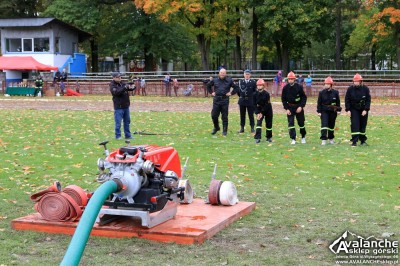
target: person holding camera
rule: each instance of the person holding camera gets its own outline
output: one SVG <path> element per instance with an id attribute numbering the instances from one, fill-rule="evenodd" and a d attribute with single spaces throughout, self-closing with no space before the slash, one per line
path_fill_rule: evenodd
<path id="1" fill-rule="evenodd" d="M 124 131 L 125 139 L 133 139 L 130 130 L 130 112 L 129 108 L 130 106 L 129 91 L 135 91 L 136 87 L 131 88 L 129 84 L 122 83 L 121 74 L 118 72 L 114 72 L 112 75 L 112 80 L 109 85 L 110 91 L 113 97 L 112 97 L 114 108 L 115 132 L 115 137 L 117 140 L 121 139 L 121 123 L 123 119 L 123 127 Z"/>

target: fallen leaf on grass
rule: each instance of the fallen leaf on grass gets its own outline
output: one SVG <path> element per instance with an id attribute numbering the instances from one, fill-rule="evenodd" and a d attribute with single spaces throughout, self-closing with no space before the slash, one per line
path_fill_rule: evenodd
<path id="1" fill-rule="evenodd" d="M 400 206 L 394 206 L 395 211 L 396 210 L 400 210 Z"/>

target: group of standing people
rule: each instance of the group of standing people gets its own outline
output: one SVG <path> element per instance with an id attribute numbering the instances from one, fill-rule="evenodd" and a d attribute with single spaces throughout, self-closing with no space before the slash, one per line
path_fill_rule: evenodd
<path id="1" fill-rule="evenodd" d="M 212 136 L 220 131 L 219 116 L 222 116 L 222 135 L 227 137 L 228 127 L 229 101 L 231 95 L 237 94 L 240 113 L 240 129 L 238 133 L 244 133 L 247 112 L 250 125 L 250 132 L 254 134 L 254 139 L 257 144 L 261 142 L 262 134 L 262 125 L 265 120 L 265 136 L 267 142 L 272 142 L 273 112 L 270 95 L 263 79 L 255 80 L 251 78 L 251 70 L 244 70 L 244 78 L 235 83 L 232 78 L 227 76 L 226 69 L 221 68 L 217 78 L 210 77 L 206 85 L 208 93 L 213 96 L 213 104 L 211 115 L 213 125 Z M 367 145 L 366 129 L 371 102 L 371 98 L 369 88 L 363 84 L 363 77 L 357 73 L 353 78 L 353 84 L 348 87 L 345 97 L 345 110 L 350 117 L 351 125 L 351 146 L 357 146 L 358 141 L 362 145 Z M 306 143 L 305 115 L 304 111 L 307 101 L 303 86 L 296 82 L 296 75 L 291 71 L 287 76 L 288 83 L 282 89 L 281 101 L 287 116 L 288 130 L 292 145 L 296 144 L 296 136 L 295 119 L 299 127 L 302 145 Z M 321 120 L 321 145 L 334 144 L 334 136 L 336 117 L 342 110 L 340 102 L 339 92 L 333 88 L 334 80 L 329 76 L 324 81 L 324 88 L 319 92 L 316 111 Z M 129 108 L 130 104 L 129 91 L 135 91 L 136 87 L 122 82 L 120 73 L 114 72 L 112 81 L 109 86 L 113 97 L 115 126 L 115 139 L 121 139 L 121 124 L 123 120 L 124 135 L 126 139 L 133 138 L 129 128 L 130 122 Z M 253 119 L 256 114 L 256 121 Z"/>
<path id="2" fill-rule="evenodd" d="M 254 135 L 255 141 L 257 144 L 261 142 L 262 128 L 262 124 L 265 119 L 266 131 L 266 138 L 267 142 L 272 142 L 272 132 L 273 112 L 271 102 L 270 95 L 266 88 L 264 80 L 260 78 L 257 82 L 251 78 L 251 70 L 244 70 L 244 78 L 235 83 L 232 78 L 228 77 L 225 69 L 221 69 L 217 78 L 210 77 L 207 87 L 208 93 L 213 96 L 213 107 L 211 112 L 211 116 L 214 127 L 211 133 L 213 135 L 220 131 L 219 118 L 221 114 L 222 120 L 222 135 L 226 137 L 228 130 L 229 96 L 236 94 L 240 97 L 238 101 L 240 113 L 240 128 L 239 133 L 244 133 L 245 122 L 247 113 L 250 125 L 250 130 Z M 353 83 L 347 90 L 345 98 L 345 109 L 350 117 L 351 125 L 351 145 L 356 147 L 359 140 L 362 145 L 367 145 L 366 129 L 371 100 L 370 92 L 367 86 L 363 85 L 362 75 L 356 74 L 353 79 Z M 302 83 L 306 83 L 307 89 L 307 80 L 303 80 L 300 84 L 294 72 L 290 72 L 287 77 L 287 83 L 282 90 L 281 100 L 283 107 L 286 111 L 288 126 L 288 130 L 292 145 L 296 144 L 296 136 L 295 119 L 299 127 L 302 145 L 306 143 L 305 115 L 304 111 L 307 101 L 307 97 Z M 324 82 L 324 89 L 319 92 L 317 108 L 317 113 L 321 119 L 321 145 L 334 144 L 334 136 L 335 124 L 337 116 L 341 111 L 339 92 L 333 88 L 333 78 L 327 77 Z M 256 129 L 255 126 L 254 113 L 256 116 Z"/>

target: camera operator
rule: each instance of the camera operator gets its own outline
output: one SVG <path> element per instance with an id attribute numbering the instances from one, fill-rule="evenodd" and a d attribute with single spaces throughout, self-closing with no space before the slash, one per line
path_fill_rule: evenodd
<path id="1" fill-rule="evenodd" d="M 132 137 L 130 130 L 130 111 L 129 109 L 130 105 L 130 101 L 128 91 L 133 91 L 137 88 L 135 86 L 131 86 L 131 84 L 125 84 L 121 79 L 121 74 L 118 72 L 113 72 L 112 75 L 112 80 L 109 85 L 110 91 L 113 97 L 114 112 L 115 128 L 115 137 L 117 140 L 121 139 L 121 122 L 123 119 L 123 127 L 124 131 L 125 139 L 131 139 Z"/>

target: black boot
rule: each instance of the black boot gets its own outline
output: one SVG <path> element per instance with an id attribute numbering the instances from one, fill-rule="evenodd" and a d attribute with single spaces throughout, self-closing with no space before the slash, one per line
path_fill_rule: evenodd
<path id="1" fill-rule="evenodd" d="M 251 133 L 255 133 L 254 126 L 251 126 Z"/>
<path id="2" fill-rule="evenodd" d="M 219 122 L 218 124 L 218 119 L 213 119 L 212 122 L 213 120 L 214 127 L 211 133 L 213 135 L 215 135 L 220 129 Z"/>
<path id="3" fill-rule="evenodd" d="M 222 135 L 225 136 L 227 135 L 227 125 L 225 126 L 224 124 L 223 129 Z"/>
<path id="4" fill-rule="evenodd" d="M 211 133 L 213 135 L 215 135 L 220 129 L 221 128 L 216 128 L 214 127 Z"/>
<path id="5" fill-rule="evenodd" d="M 239 129 L 238 133 L 244 133 L 244 126 L 241 126 L 240 131 Z"/>

